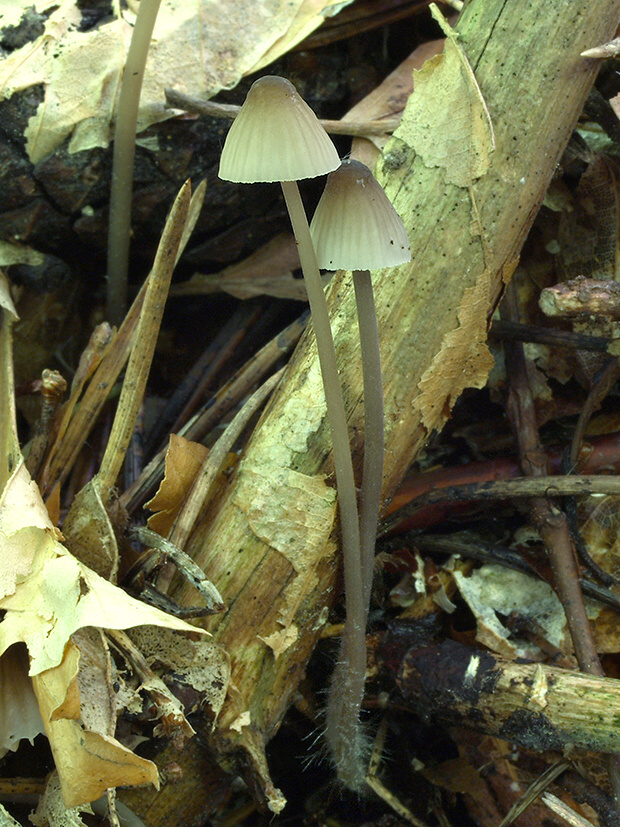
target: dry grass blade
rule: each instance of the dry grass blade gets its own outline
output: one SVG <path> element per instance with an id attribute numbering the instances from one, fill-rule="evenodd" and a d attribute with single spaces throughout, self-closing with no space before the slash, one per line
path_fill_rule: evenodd
<path id="1" fill-rule="evenodd" d="M 14 386 L 13 371 L 11 326 L 17 319 L 17 314 L 10 295 L 9 284 L 3 273 L 0 271 L 0 307 L 2 311 L 0 315 L 0 387 L 4 392 L 0 394 L 0 420 L 3 424 L 0 434 L 0 492 L 4 489 L 9 478 L 18 463 L 21 456 L 18 438 L 15 411 L 13 403 L 13 390 Z"/>
<path id="2" fill-rule="evenodd" d="M 542 799 L 545 805 L 555 813 L 565 820 L 572 827 L 594 827 L 593 823 L 578 814 L 558 798 L 549 792 L 543 794 Z"/>
<path id="3" fill-rule="evenodd" d="M 57 484 L 62 484 L 74 463 L 127 361 L 141 313 L 147 284 L 142 285 L 117 333 L 113 337 L 108 326 L 101 326 L 94 332 L 78 368 L 69 400 L 65 404 L 55 440 L 48 452 L 47 458 L 38 480 L 44 497 L 48 496 Z M 200 182 L 192 196 L 186 221 L 176 259 L 180 256 L 194 227 L 203 202 L 207 182 Z"/>
<path id="4" fill-rule="evenodd" d="M 186 181 L 177 196 L 167 220 L 149 279 L 129 361 L 114 422 L 98 476 L 99 486 L 105 497 L 114 485 L 122 464 L 135 424 L 137 413 L 143 397 L 159 330 L 160 324 L 172 274 L 181 242 L 189 209 L 190 199 L 190 183 Z"/>
<path id="5" fill-rule="evenodd" d="M 517 800 L 498 827 L 507 827 L 533 803 L 536 799 L 553 781 L 569 767 L 569 764 L 563 761 L 559 761 L 550 767 L 533 782 L 521 799 Z"/>

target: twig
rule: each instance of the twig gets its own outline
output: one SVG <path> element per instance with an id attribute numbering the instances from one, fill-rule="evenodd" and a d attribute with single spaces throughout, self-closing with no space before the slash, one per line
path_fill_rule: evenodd
<path id="1" fill-rule="evenodd" d="M 223 104 L 190 96 L 173 89 L 165 88 L 165 94 L 168 107 L 213 117 L 234 120 L 240 110 L 239 106 Z M 397 128 L 400 122 L 400 117 L 361 122 L 319 119 L 321 124 L 328 133 L 357 137 L 372 136 L 390 134 Z"/>
<path id="2" fill-rule="evenodd" d="M 538 477 L 518 477 L 510 479 L 499 479 L 435 488 L 425 491 L 383 520 L 380 527 L 379 536 L 383 537 L 397 528 L 399 524 L 422 508 L 431 504 L 444 503 L 458 504 L 465 502 L 553 496 L 587 496 L 593 494 L 620 495 L 620 479 L 616 476 L 599 475 L 561 476 L 546 475 Z"/>
<path id="3" fill-rule="evenodd" d="M 577 749 L 607 753 L 611 750 L 620 750 L 620 735 L 615 718 L 620 712 L 620 680 L 595 676 L 539 663 L 526 663 L 508 660 L 492 652 L 464 645 L 450 639 L 441 643 L 420 647 L 418 640 L 409 648 L 397 667 L 396 684 L 409 709 L 426 717 L 462 727 L 464 721 L 476 731 L 504 739 L 519 747 L 541 752 L 556 751 L 562 753 Z"/>
<path id="4" fill-rule="evenodd" d="M 550 499 L 536 496 L 530 500 L 530 515 L 547 549 L 554 574 L 559 598 L 564 608 L 577 659 L 581 670 L 590 674 L 603 675 L 580 588 L 575 553 L 568 528 L 566 517 Z M 510 388 L 506 409 L 517 439 L 523 470 L 529 475 L 539 477 L 547 475 L 547 460 L 538 435 L 533 398 L 528 379 L 526 362 L 522 345 L 513 342 L 505 349 Z M 505 311 L 514 317 L 517 313 L 515 290 L 509 286 L 505 299 Z"/>
<path id="5" fill-rule="evenodd" d="M 233 355 L 237 346 L 245 337 L 258 317 L 259 307 L 243 303 L 225 324 L 174 390 L 172 395 L 149 432 L 146 443 L 146 452 L 149 457 L 162 447 L 162 442 L 167 441 L 168 433 L 177 433 L 194 412 L 206 395 L 208 389 L 216 374 Z"/>
<path id="6" fill-rule="evenodd" d="M 536 779 L 530 786 L 524 795 L 517 801 L 512 806 L 498 827 L 509 827 L 515 819 L 525 811 L 546 789 L 559 776 L 569 768 L 569 764 L 561 759 L 551 766 Z"/>
<path id="7" fill-rule="evenodd" d="M 606 353 L 612 341 L 611 339 L 574 332 L 518 323 L 503 319 L 494 321 L 490 330 L 490 336 L 497 339 L 531 342 L 557 347 Z"/>
<path id="8" fill-rule="evenodd" d="M 616 357 L 607 361 L 603 368 L 599 371 L 578 418 L 569 450 L 566 454 L 564 469 L 566 473 L 571 473 L 577 467 L 580 452 L 587 426 L 594 412 L 609 392 L 617 380 L 620 373 L 620 363 Z M 582 537 L 579 525 L 576 502 L 572 496 L 567 496 L 564 501 L 564 506 L 572 538 L 580 558 L 596 575 L 605 585 L 610 586 L 617 582 L 616 578 L 601 568 L 591 556 Z"/>
<path id="9" fill-rule="evenodd" d="M 559 598 L 563 606 L 580 670 L 589 674 L 600 676 L 604 674 L 597 651 L 580 587 L 575 552 L 565 514 L 549 499 L 535 498 L 530 501 L 530 515 L 547 549 Z M 535 476 L 546 475 L 546 458 L 538 437 L 533 398 L 528 379 L 523 345 L 513 344 L 505 348 L 510 387 L 506 408 L 517 437 L 522 465 L 525 472 Z M 609 778 L 614 792 L 617 807 L 620 803 L 620 787 L 619 754 L 609 756 L 608 767 Z M 516 289 L 513 282 L 508 287 L 505 299 L 505 312 L 515 320 L 518 315 Z"/>

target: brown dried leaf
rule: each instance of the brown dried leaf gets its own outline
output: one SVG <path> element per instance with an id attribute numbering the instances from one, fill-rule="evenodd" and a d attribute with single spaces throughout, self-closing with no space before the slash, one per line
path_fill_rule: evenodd
<path id="1" fill-rule="evenodd" d="M 300 267 L 298 252 L 294 237 L 288 233 L 277 236 L 247 258 L 240 262 L 227 267 L 219 273 L 206 275 L 199 273 L 194 274 L 188 281 L 171 289 L 171 296 L 206 294 L 222 290 L 240 299 L 246 299 L 260 295 L 265 295 L 302 301 L 308 301 L 303 280 L 294 278 L 292 271 Z"/>
<path id="2" fill-rule="evenodd" d="M 459 326 L 445 335 L 441 348 L 419 381 L 420 394 L 414 402 L 415 407 L 420 410 L 422 421 L 429 429 L 439 428 L 447 418 L 449 410 L 439 411 L 438 407 L 446 398 L 450 409 L 465 388 L 472 387 L 480 388 L 484 386 L 494 361 L 486 343 L 487 333 L 487 318 L 490 306 L 490 273 L 485 270 L 480 276 L 474 286 L 464 291 L 461 306 L 457 312 Z"/>
<path id="3" fill-rule="evenodd" d="M 443 39 L 422 44 L 410 55 L 378 86 L 350 110 L 346 114 L 342 119 L 344 122 L 377 121 L 385 119 L 392 119 L 402 113 L 413 90 L 413 70 L 420 70 L 425 62 L 439 53 L 443 46 Z M 387 131 L 385 135 L 353 138 L 351 156 L 365 164 L 372 169 L 390 137 Z"/>
<path id="4" fill-rule="evenodd" d="M 171 434 L 165 460 L 165 473 L 158 490 L 151 500 L 144 507 L 154 512 L 148 519 L 148 527 L 162 536 L 166 538 L 179 512 L 208 453 L 208 449 L 201 444 L 189 441 L 183 437 L 175 434 Z"/>
<path id="5" fill-rule="evenodd" d="M 582 176 L 575 192 L 574 210 L 562 213 L 559 230 L 560 251 L 558 259 L 565 279 L 583 276 L 594 279 L 603 279 L 619 280 L 620 273 L 620 173 L 612 160 L 599 156 L 590 164 Z"/>

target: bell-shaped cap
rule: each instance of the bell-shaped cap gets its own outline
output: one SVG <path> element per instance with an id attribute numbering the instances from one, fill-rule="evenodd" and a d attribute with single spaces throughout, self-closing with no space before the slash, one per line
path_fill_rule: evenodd
<path id="1" fill-rule="evenodd" d="M 321 176 L 335 169 L 341 164 L 335 147 L 314 113 L 287 79 L 275 76 L 266 76 L 259 79 L 252 85 L 244 102 L 228 133 L 220 159 L 219 177 L 225 180 L 242 183 L 290 181 Z"/>
<path id="2" fill-rule="evenodd" d="M 354 160 L 345 160 L 338 169 L 328 176 L 327 183 L 312 220 L 310 229 L 319 267 L 326 269 L 369 270 L 401 264 L 411 259 L 408 236 L 402 221 L 380 185 L 366 165 Z"/>

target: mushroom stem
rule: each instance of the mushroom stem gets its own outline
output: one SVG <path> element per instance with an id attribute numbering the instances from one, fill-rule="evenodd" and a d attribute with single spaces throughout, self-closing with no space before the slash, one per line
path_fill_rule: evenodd
<path id="1" fill-rule="evenodd" d="M 339 502 L 345 587 L 346 619 L 339 660 L 332 678 L 328 704 L 326 734 L 341 780 L 354 788 L 359 788 L 365 779 L 361 765 L 361 734 L 359 728 L 359 713 L 363 696 L 366 663 L 365 630 L 366 623 L 365 592 L 361 568 L 360 532 L 355 484 L 346 417 L 326 299 L 306 216 L 296 181 L 282 181 L 281 185 L 296 240 L 310 306 L 325 393 L 328 419 L 330 423 Z"/>
<path id="2" fill-rule="evenodd" d="M 361 349 L 364 396 L 364 450 L 363 473 L 360 498 L 360 533 L 363 592 L 366 616 L 369 608 L 374 566 L 375 545 L 381 499 L 384 452 L 384 415 L 383 390 L 378 325 L 370 270 L 354 270 L 353 275 Z"/>
<path id="3" fill-rule="evenodd" d="M 325 394 L 328 419 L 330 424 L 340 513 L 345 575 L 346 594 L 362 595 L 362 582 L 360 566 L 360 540 L 356 491 L 343 396 L 337 366 L 336 356 L 326 299 L 306 216 L 296 181 L 286 181 L 281 183 L 294 234 L 297 242 L 299 255 L 310 306 Z M 349 601 L 347 596 L 347 616 L 351 609 L 364 625 L 362 616 L 363 602 L 357 597 L 351 601 L 353 605 L 349 608 Z"/>

